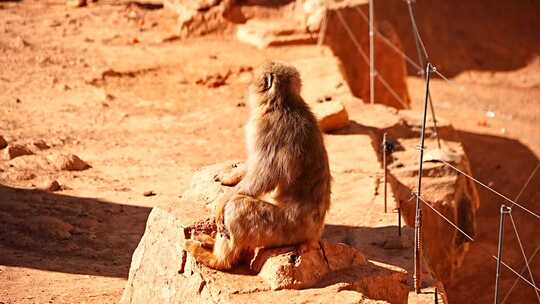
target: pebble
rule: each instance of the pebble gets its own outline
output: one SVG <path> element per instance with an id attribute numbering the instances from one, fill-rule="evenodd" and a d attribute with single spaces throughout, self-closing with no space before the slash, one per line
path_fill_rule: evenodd
<path id="1" fill-rule="evenodd" d="M 11 160 L 17 157 L 25 155 L 32 155 L 33 153 L 29 148 L 23 145 L 17 144 L 13 144 L 15 145 L 9 145 L 4 151 L 4 159 L 7 160 Z"/>
<path id="2" fill-rule="evenodd" d="M 0 149 L 2 149 L 6 148 L 8 144 L 4 137 L 0 135 Z"/>
<path id="3" fill-rule="evenodd" d="M 86 5 L 87 3 L 87 1 L 85 0 L 67 0 L 66 3 L 67 6 L 74 7 L 81 7 Z"/>
<path id="4" fill-rule="evenodd" d="M 146 197 L 155 196 L 156 194 L 154 191 L 150 190 L 148 191 L 146 191 L 142 194 Z"/>

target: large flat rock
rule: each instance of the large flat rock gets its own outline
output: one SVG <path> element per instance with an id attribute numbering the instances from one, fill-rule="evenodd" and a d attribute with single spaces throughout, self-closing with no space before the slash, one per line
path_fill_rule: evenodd
<path id="1" fill-rule="evenodd" d="M 183 240 L 195 230 L 208 228 L 201 220 L 209 215 L 204 203 L 183 201 L 184 207 L 176 205 L 168 209 L 154 208 L 149 216 L 145 233 L 133 256 L 129 277 L 121 303 L 207 303 L 211 302 L 230 303 L 244 303 L 248 298 L 250 303 L 266 303 L 270 298 L 274 301 L 279 300 L 289 303 L 326 303 L 326 301 L 338 301 L 342 303 L 406 303 L 408 288 L 406 284 L 406 273 L 398 268 L 378 263 L 368 262 L 359 251 L 347 245 L 334 243 L 330 240 L 321 242 L 321 247 L 299 254 L 296 248 L 286 248 L 264 251 L 258 255 L 254 263 L 260 265 L 253 270 L 246 265 L 242 265 L 230 272 L 216 271 L 196 263 L 190 255 L 182 250 Z M 288 286 L 284 282 L 292 282 Z M 316 271 L 323 272 L 320 276 Z"/>

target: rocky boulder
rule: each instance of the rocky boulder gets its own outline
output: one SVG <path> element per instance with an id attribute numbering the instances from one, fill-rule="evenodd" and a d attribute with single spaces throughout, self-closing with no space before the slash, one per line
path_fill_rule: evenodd
<path id="1" fill-rule="evenodd" d="M 300 26 L 300 24 L 289 19 L 267 20 L 260 20 L 252 19 L 243 24 L 237 26 L 236 33 L 236 37 L 239 41 L 250 44 L 262 49 L 272 46 L 277 46 L 307 44 L 315 43 L 316 37 L 306 32 L 304 28 Z"/>
<path id="2" fill-rule="evenodd" d="M 424 251 L 423 256 L 434 277 L 443 283 L 449 283 L 462 263 L 471 242 L 432 210 L 432 208 L 443 215 L 472 237 L 476 234 L 476 213 L 480 204 L 476 184 L 442 162 L 446 162 L 471 175 L 471 170 L 468 159 L 458 136 L 452 125 L 443 119 L 438 119 L 438 128 L 436 133 L 431 118 L 427 123 L 421 196 L 429 205 L 421 203 L 423 215 L 423 230 L 422 240 Z M 373 128 L 373 146 L 381 152 L 382 137 L 385 132 L 392 151 L 388 157 L 389 183 L 397 204 L 407 225 L 414 228 L 415 208 L 415 196 L 411 193 L 417 190 L 419 153 L 418 149 L 421 126 L 422 113 L 407 110 L 396 112 L 380 107 L 365 106 L 364 112 L 367 117 L 374 117 L 371 121 L 367 120 L 361 123 Z M 437 132 L 440 138 L 440 148 L 436 136 Z"/>
<path id="3" fill-rule="evenodd" d="M 4 137 L 0 135 L 0 149 L 5 149 L 3 148 L 7 147 L 8 144 Z"/>
<path id="4" fill-rule="evenodd" d="M 183 250 L 183 240 L 201 232 L 212 234 L 215 228 L 208 209 L 230 189 L 222 186 L 212 178 L 221 170 L 231 168 L 235 162 L 228 162 L 201 169 L 194 176 L 191 189 L 183 196 L 183 200 L 166 208 L 154 208 L 149 216 L 145 232 L 133 256 L 128 280 L 121 303 L 146 303 L 150 302 L 171 303 L 206 303 L 211 302 L 234 303 L 267 303 L 270 299 L 279 303 L 324 303 L 328 302 L 345 303 L 406 303 L 408 294 L 407 276 L 405 271 L 388 265 L 368 261 L 357 249 L 330 239 L 322 240 L 319 245 L 309 249 L 290 247 L 260 250 L 250 264 L 244 263 L 229 272 L 216 271 L 196 263 L 190 254 Z"/>
<path id="5" fill-rule="evenodd" d="M 311 105 L 311 109 L 317 118 L 320 127 L 323 132 L 328 132 L 340 129 L 347 126 L 349 123 L 349 119 L 348 114 L 344 106 L 341 102 L 333 101 L 328 102 L 323 102 Z"/>

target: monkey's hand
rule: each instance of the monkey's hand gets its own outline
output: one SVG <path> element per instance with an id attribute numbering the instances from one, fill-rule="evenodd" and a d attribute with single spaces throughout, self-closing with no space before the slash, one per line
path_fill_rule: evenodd
<path id="1" fill-rule="evenodd" d="M 215 175 L 214 177 L 214 181 L 222 182 L 221 183 L 222 185 L 227 186 L 236 186 L 244 177 L 246 173 L 246 168 L 244 164 L 242 164 L 244 163 L 234 164 L 232 170 L 227 172 L 221 172 Z"/>

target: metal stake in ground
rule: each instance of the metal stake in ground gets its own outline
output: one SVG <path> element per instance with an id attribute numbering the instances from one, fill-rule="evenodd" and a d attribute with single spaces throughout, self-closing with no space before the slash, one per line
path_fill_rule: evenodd
<path id="1" fill-rule="evenodd" d="M 496 277 L 495 287 L 494 304 L 500 304 L 499 296 L 500 274 L 500 269 L 503 252 L 504 230 L 504 225 L 505 215 L 511 213 L 511 208 L 504 205 L 502 205 L 500 209 L 500 221 L 499 228 L 498 247 L 497 254 Z"/>
<path id="2" fill-rule="evenodd" d="M 383 162 L 384 176 L 383 180 L 384 186 L 384 213 L 387 213 L 387 163 L 387 152 L 388 148 L 387 141 L 387 135 L 386 131 L 383 135 L 383 141 L 382 145 L 383 155 Z"/>
<path id="3" fill-rule="evenodd" d="M 421 234 L 421 221 L 422 213 L 420 203 L 423 168 L 423 161 L 425 137 L 426 121 L 428 108 L 429 90 L 430 77 L 432 70 L 432 65 L 428 62 L 426 66 L 426 74 L 425 97 L 421 135 L 419 150 L 420 150 L 419 165 L 417 193 L 415 211 L 416 211 L 415 218 L 415 235 L 414 258 L 414 285 L 416 293 L 420 293 L 421 289 L 421 243 L 422 239 Z"/>
<path id="4" fill-rule="evenodd" d="M 376 73 L 375 68 L 375 63 L 374 40 L 374 11 L 373 13 L 374 7 L 374 0 L 369 0 L 369 34 L 370 44 L 369 43 L 370 59 L 370 104 L 374 104 L 375 94 L 375 83 L 374 85 Z"/>
<path id="5" fill-rule="evenodd" d="M 400 236 L 402 235 L 401 228 L 401 210 L 400 205 L 397 209 L 398 223 L 398 236 L 402 237 Z"/>

